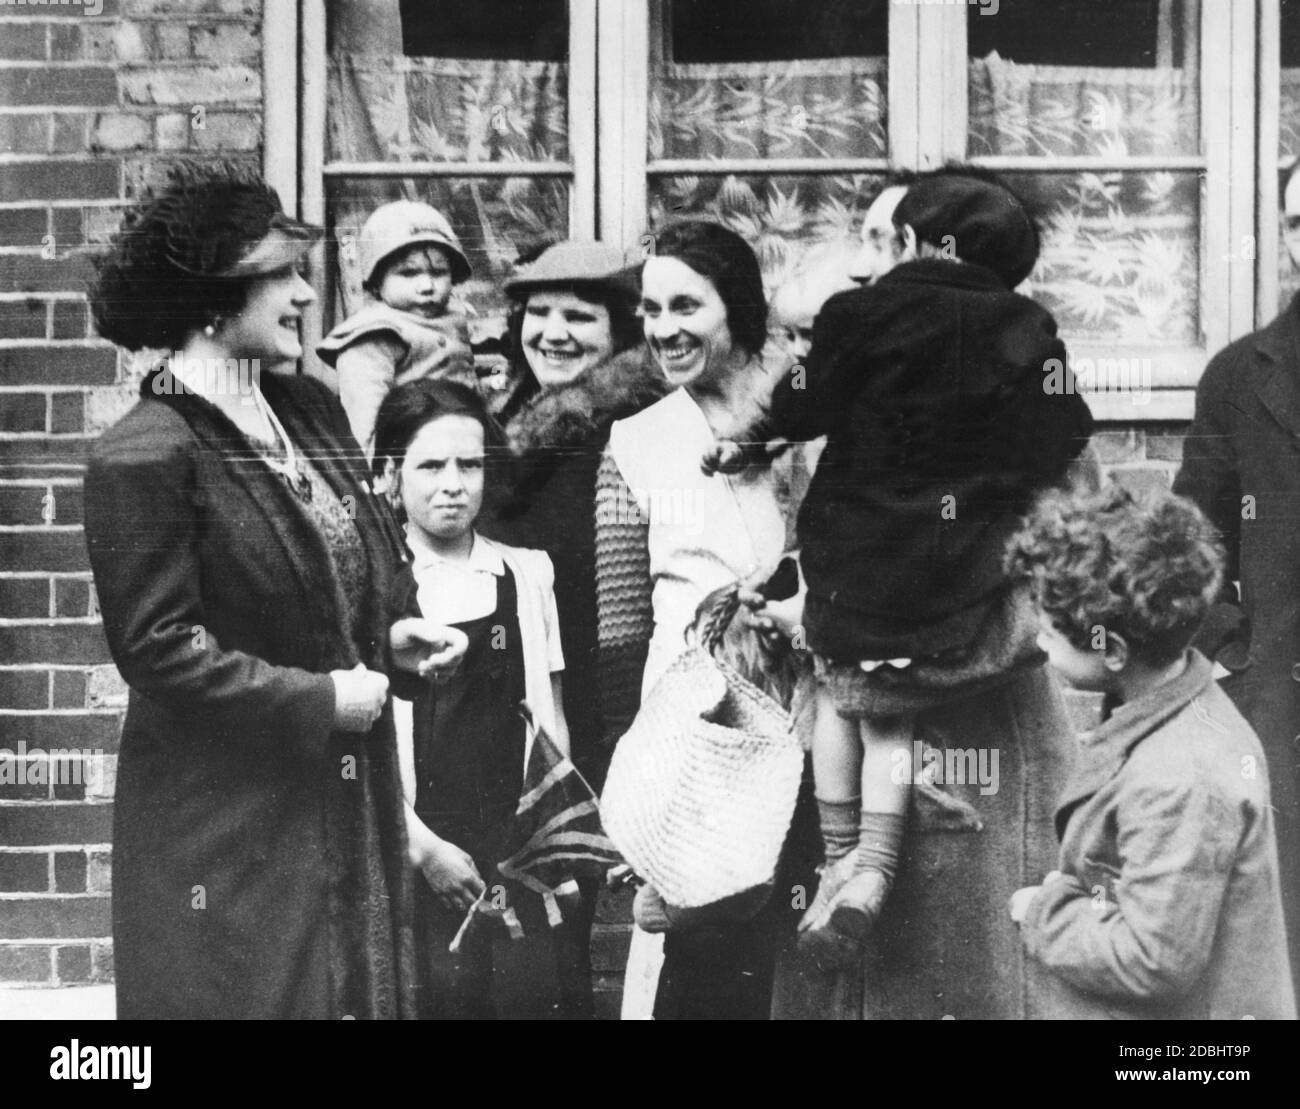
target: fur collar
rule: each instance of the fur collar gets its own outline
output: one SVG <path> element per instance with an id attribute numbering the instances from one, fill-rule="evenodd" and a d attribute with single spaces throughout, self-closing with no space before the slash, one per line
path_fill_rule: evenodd
<path id="1" fill-rule="evenodd" d="M 517 456 L 550 448 L 584 446 L 594 438 L 604 436 L 614 421 L 634 414 L 668 393 L 670 386 L 642 348 L 634 348 L 615 356 L 571 383 L 535 394 L 508 423 L 505 430 L 510 450 Z"/>

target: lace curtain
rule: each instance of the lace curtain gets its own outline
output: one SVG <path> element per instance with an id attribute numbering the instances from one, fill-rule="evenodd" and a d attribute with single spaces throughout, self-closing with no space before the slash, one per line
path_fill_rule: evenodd
<path id="1" fill-rule="evenodd" d="M 1300 69 L 1283 69 L 1280 74 L 1279 157 L 1285 163 L 1300 157 Z M 1281 241 L 1282 226 L 1280 218 L 1278 224 L 1279 246 L 1279 309 L 1285 306 L 1300 290 L 1300 274 L 1292 263 L 1285 243 Z M 1279 195 L 1279 205 L 1284 201 Z"/>
<path id="2" fill-rule="evenodd" d="M 568 160 L 567 65 L 560 63 L 405 56 L 402 52 L 400 14 L 396 0 L 365 0 L 331 6 L 331 49 L 328 66 L 327 160 L 390 163 L 430 161 L 502 162 Z M 564 179 L 519 177 L 439 178 L 433 180 L 332 178 L 327 182 L 331 230 L 338 243 L 336 277 L 338 319 L 363 304 L 354 239 L 367 215 L 382 203 L 401 198 L 424 200 L 445 213 L 458 233 L 473 268 L 473 276 L 458 292 L 486 316 L 500 313 L 499 287 L 521 249 L 543 238 L 567 234 L 569 189 Z"/>
<path id="3" fill-rule="evenodd" d="M 883 57 L 845 57 L 789 62 L 662 64 L 653 67 L 648 122 L 650 159 L 741 159 L 887 156 L 887 59 Z M 687 215 L 704 215 L 719 220 L 745 237 L 758 253 L 768 294 L 811 268 L 842 277 L 854 247 L 862 213 L 879 186 L 879 180 L 866 175 L 768 175 L 760 163 L 753 174 L 652 176 L 649 185 L 650 220 L 653 227 Z"/>
<path id="4" fill-rule="evenodd" d="M 1112 173 L 1021 174 L 1013 181 L 1038 208 L 1044 231 L 1042 255 L 1024 290 L 1052 310 L 1065 333 L 1077 337 L 1140 342 L 1162 341 L 1195 344 L 1199 339 L 1199 174 L 1126 170 Z M 1195 154 L 1199 149 L 1198 79 L 1192 72 L 1170 66 L 1144 69 L 1039 66 L 1010 63 L 995 54 L 969 62 L 970 155 L 1040 155 L 1049 171 L 1052 157 L 1088 155 L 1115 157 L 1176 153 Z"/>

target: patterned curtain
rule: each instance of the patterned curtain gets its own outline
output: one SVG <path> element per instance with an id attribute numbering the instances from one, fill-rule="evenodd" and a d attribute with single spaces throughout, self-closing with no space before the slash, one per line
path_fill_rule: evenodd
<path id="1" fill-rule="evenodd" d="M 1300 69 L 1283 69 L 1280 74 L 1279 159 L 1287 163 L 1300 156 Z M 1300 290 L 1300 274 L 1291 261 L 1286 245 L 1282 240 L 1282 226 L 1280 218 L 1278 224 L 1279 248 L 1279 309 L 1285 306 Z M 1279 195 L 1279 205 L 1284 199 Z"/>
<path id="2" fill-rule="evenodd" d="M 760 159 L 836 157 L 879 158 L 887 157 L 887 59 L 883 57 L 844 57 L 790 62 L 660 64 L 652 67 L 648 153 L 650 159 L 753 159 L 758 163 L 753 174 L 651 176 L 649 184 L 651 225 L 656 226 L 688 214 L 716 218 L 745 237 L 758 253 L 769 294 L 809 268 L 844 268 L 852 252 L 862 211 L 880 185 L 870 175 L 772 175 L 764 173 Z"/>
<path id="3" fill-rule="evenodd" d="M 1042 255 L 1025 290 L 1052 310 L 1066 335 L 1138 342 L 1198 343 L 1200 186 L 1198 173 L 1128 171 L 1111 173 L 1022 174 L 1014 182 L 1038 210 L 1045 229 Z M 1170 66 L 1142 70 L 1012 64 L 995 54 L 969 61 L 970 155 L 1089 156 L 1120 157 L 1199 151 L 1198 80 L 1195 73 Z"/>
<path id="4" fill-rule="evenodd" d="M 400 15 L 397 0 L 365 0 L 331 4 L 331 50 L 328 67 L 327 160 L 389 163 L 440 161 L 494 162 L 568 160 L 567 65 L 560 63 L 405 56 L 402 52 Z M 362 302 L 354 239 L 366 217 L 380 204 L 399 198 L 424 200 L 445 213 L 460 236 L 474 272 L 458 292 L 485 317 L 500 315 L 500 284 L 520 250 L 540 239 L 567 234 L 569 189 L 565 179 L 520 177 L 328 179 L 331 230 L 339 245 L 335 262 L 336 319 L 356 310 Z"/>

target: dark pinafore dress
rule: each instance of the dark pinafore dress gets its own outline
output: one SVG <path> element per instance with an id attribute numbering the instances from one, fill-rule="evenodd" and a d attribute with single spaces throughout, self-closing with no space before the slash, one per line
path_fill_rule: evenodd
<path id="1" fill-rule="evenodd" d="M 484 880 L 490 883 L 504 837 L 519 800 L 523 780 L 526 728 L 517 708 L 525 696 L 525 676 L 515 578 L 508 566 L 498 581 L 497 608 L 487 616 L 452 625 L 468 635 L 468 650 L 455 676 L 430 696 L 416 701 L 413 712 L 417 815 L 432 831 L 470 854 Z M 442 907 L 425 881 L 417 881 L 416 924 L 420 966 L 420 1015 L 425 1019 L 571 1019 L 591 1016 L 590 966 L 584 944 L 579 951 L 569 928 L 550 929 L 541 900 L 512 887 L 510 897 L 526 933 L 522 939 L 473 935 L 455 956 L 447 950 L 465 915 Z"/>

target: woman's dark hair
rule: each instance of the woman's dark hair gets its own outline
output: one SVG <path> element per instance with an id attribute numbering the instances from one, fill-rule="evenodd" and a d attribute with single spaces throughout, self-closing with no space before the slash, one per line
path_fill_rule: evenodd
<path id="1" fill-rule="evenodd" d="M 175 172 L 168 186 L 157 195 L 143 198 L 125 217 L 106 254 L 96 259 L 96 277 L 90 291 L 90 303 L 98 335 L 130 350 L 176 348 L 192 333 L 219 318 L 238 314 L 244 306 L 250 279 L 213 277 L 236 262 L 251 246 L 266 236 L 273 218 L 283 212 L 276 192 L 262 182 L 241 176 L 227 167 L 213 175 L 192 169 Z"/>
<path id="2" fill-rule="evenodd" d="M 654 255 L 677 259 L 712 282 L 725 306 L 727 322 L 734 342 L 751 356 L 758 353 L 766 342 L 768 312 L 759 264 L 753 251 L 741 236 L 720 224 L 707 221 L 687 221 L 670 225 L 653 237 Z"/>
<path id="3" fill-rule="evenodd" d="M 432 421 L 448 416 L 465 416 L 478 422 L 483 429 L 486 456 L 489 465 L 494 456 L 503 457 L 506 453 L 504 436 L 480 395 L 471 387 L 452 381 L 421 379 L 395 387 L 384 399 L 377 415 L 374 436 L 373 474 L 382 475 L 389 459 L 400 469 L 411 443 L 422 428 Z"/>

